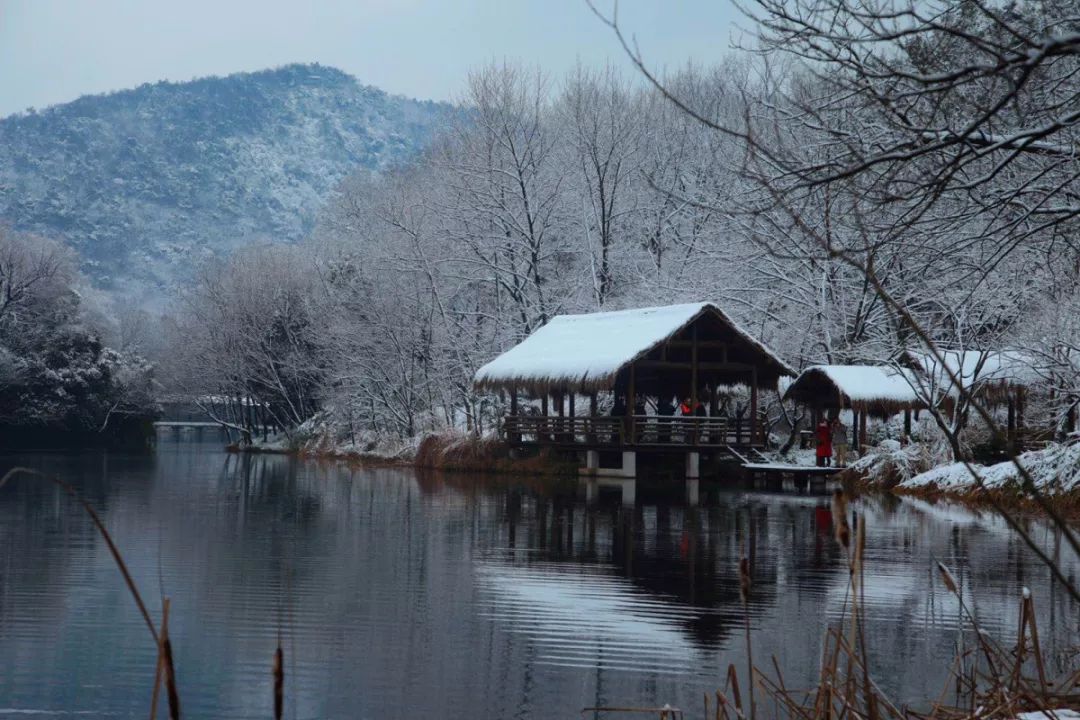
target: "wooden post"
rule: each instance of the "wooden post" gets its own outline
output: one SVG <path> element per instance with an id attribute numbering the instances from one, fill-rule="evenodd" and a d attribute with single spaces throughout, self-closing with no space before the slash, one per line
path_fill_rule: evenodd
<path id="1" fill-rule="evenodd" d="M 554 395 L 558 404 L 557 413 L 558 418 L 556 437 L 556 441 L 561 443 L 565 438 L 565 397 L 563 393 L 559 392 Z"/>
<path id="2" fill-rule="evenodd" d="M 758 387 L 756 367 L 753 367 L 751 373 L 750 424 L 750 445 L 754 445 L 757 437 L 758 411 Z"/>
<path id="3" fill-rule="evenodd" d="M 1008 396 L 1007 411 L 1007 447 L 1010 452 L 1016 452 L 1016 408 L 1013 393 Z"/>
<path id="4" fill-rule="evenodd" d="M 537 433 L 537 439 L 539 443 L 542 438 L 548 442 L 552 439 L 546 431 L 550 429 L 549 410 L 549 401 L 548 394 L 546 391 L 542 398 L 542 415 L 541 426 L 545 432 L 543 433 Z"/>
<path id="5" fill-rule="evenodd" d="M 595 391 L 589 394 L 590 405 L 589 406 L 589 410 L 590 418 L 588 422 L 589 431 L 587 437 L 587 441 L 591 444 L 596 443 L 598 439 L 595 430 L 595 419 L 598 414 L 598 397 Z"/>
<path id="6" fill-rule="evenodd" d="M 575 406 L 576 396 L 576 391 L 569 393 L 569 408 L 568 413 L 569 419 L 568 428 L 570 441 L 576 443 L 577 437 L 576 410 Z"/>
<path id="7" fill-rule="evenodd" d="M 911 409 L 904 410 L 904 428 L 905 436 L 910 439 L 912 431 L 912 424 Z"/>
<path id="8" fill-rule="evenodd" d="M 865 410 L 860 414 L 859 435 L 859 443 L 858 448 L 861 456 L 863 446 L 866 442 L 867 436 L 867 413 Z"/>
<path id="9" fill-rule="evenodd" d="M 1025 417 L 1024 417 L 1026 398 L 1026 390 L 1022 387 L 1016 388 L 1016 426 L 1015 430 L 1016 442 L 1015 452 L 1019 453 L 1023 450 L 1024 444 Z"/>
<path id="10" fill-rule="evenodd" d="M 858 449 L 859 429 L 859 411 L 853 407 L 852 410 L 851 446 L 857 453 Z"/>
<path id="11" fill-rule="evenodd" d="M 632 443 L 634 438 L 634 421 L 633 416 L 636 399 L 635 376 L 635 366 L 632 362 L 629 372 L 628 395 L 626 405 L 626 422 L 625 420 L 626 435 L 625 439 L 627 443 Z"/>
<path id="12" fill-rule="evenodd" d="M 691 417 L 696 419 L 696 412 L 698 401 L 698 338 L 697 327 L 695 324 L 691 329 L 691 386 L 690 403 Z M 697 444 L 698 436 L 696 429 L 691 434 L 691 444 Z M 690 420 L 691 424 L 696 420 Z"/>
<path id="13" fill-rule="evenodd" d="M 518 396 L 516 388 L 510 390 L 510 404 L 511 402 L 510 413 L 511 417 L 515 418 L 515 422 L 518 415 Z M 512 443 L 520 443 L 520 435 L 515 433 L 512 436 L 509 432 L 507 439 Z"/>

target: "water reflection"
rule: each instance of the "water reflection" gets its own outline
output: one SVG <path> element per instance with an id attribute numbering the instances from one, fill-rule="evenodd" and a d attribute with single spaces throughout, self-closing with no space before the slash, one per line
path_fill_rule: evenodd
<path id="1" fill-rule="evenodd" d="M 603 493 L 591 504 L 576 482 L 367 471 L 273 456 L 228 456 L 211 445 L 163 441 L 155 456 L 46 455 L 12 458 L 67 477 L 99 508 L 148 598 L 172 597 L 171 623 L 186 714 L 193 717 L 267 717 L 270 705 L 270 659 L 280 631 L 286 647 L 286 701 L 294 717 L 410 716 L 575 717 L 582 706 L 602 704 L 679 704 L 690 709 L 720 683 L 729 662 L 743 666 L 743 614 L 735 562 L 744 550 L 751 559 L 754 584 L 749 611 L 759 660 L 776 654 L 790 686 L 807 685 L 815 675 L 823 630 L 842 611 L 848 581 L 844 557 L 831 536 L 825 499 L 705 488 L 697 508 L 682 502 L 682 488 L 640 487 L 634 507 Z M 104 716 L 145 716 L 155 652 L 116 571 L 86 518 L 52 487 L 25 482 L 0 490 L 0 717 L 76 710 Z M 1034 589 L 1044 643 L 1064 657 L 1075 638 L 1078 610 L 1008 528 L 994 516 L 917 502 L 872 498 L 852 505 L 868 519 L 867 631 L 880 682 L 904 701 L 919 702 L 938 693 L 960 632 L 957 603 L 936 583 L 932 562 L 940 559 L 955 569 L 983 626 L 1007 639 L 1015 630 L 1020 589 Z M 1032 522 L 1031 530 L 1075 574 L 1077 564 L 1045 526 Z"/>

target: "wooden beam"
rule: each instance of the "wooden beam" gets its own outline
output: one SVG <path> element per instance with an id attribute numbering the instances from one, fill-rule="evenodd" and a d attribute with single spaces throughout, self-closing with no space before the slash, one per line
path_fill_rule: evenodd
<path id="1" fill-rule="evenodd" d="M 698 340 L 697 347 L 701 349 L 721 349 L 725 350 L 730 347 L 730 343 L 720 341 Z M 676 348 L 692 348 L 695 344 L 693 339 L 689 340 L 672 340 L 666 343 L 664 346 Z M 692 337 L 697 333 L 693 333 Z"/>
<path id="2" fill-rule="evenodd" d="M 747 372 L 756 366 L 747 363 L 715 362 L 706 361 L 697 363 L 698 370 L 720 371 Z M 689 370 L 693 370 L 693 359 L 689 362 L 654 360 L 641 360 L 636 364 L 643 369 Z"/>
<path id="3" fill-rule="evenodd" d="M 636 390 L 635 383 L 635 364 L 631 363 L 629 371 L 628 394 L 626 405 L 626 415 L 625 424 L 626 432 L 625 443 L 633 443 L 633 421 L 634 407 L 636 399 L 635 394 Z"/>

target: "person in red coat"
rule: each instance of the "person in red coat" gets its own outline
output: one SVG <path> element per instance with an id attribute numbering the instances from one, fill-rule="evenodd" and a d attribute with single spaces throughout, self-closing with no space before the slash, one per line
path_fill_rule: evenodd
<path id="1" fill-rule="evenodd" d="M 822 467 L 829 467 L 832 455 L 832 429 L 827 419 L 823 417 L 816 429 L 816 452 L 817 466 Z"/>

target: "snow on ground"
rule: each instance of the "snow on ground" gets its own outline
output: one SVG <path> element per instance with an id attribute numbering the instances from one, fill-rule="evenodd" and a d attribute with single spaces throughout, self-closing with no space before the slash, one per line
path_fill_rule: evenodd
<path id="1" fill-rule="evenodd" d="M 1066 493 L 1080 488 L 1080 442 L 1067 445 L 1051 445 L 1043 450 L 1027 452 L 1019 456 L 1019 461 L 1030 474 L 1039 489 L 1052 494 Z M 934 468 L 902 482 L 901 488 L 935 488 L 949 490 L 963 490 L 975 488 L 977 483 L 964 463 L 953 463 Z M 1020 472 L 1010 460 L 991 466 L 971 465 L 982 480 L 983 485 L 988 488 L 1003 488 L 1020 486 Z"/>

